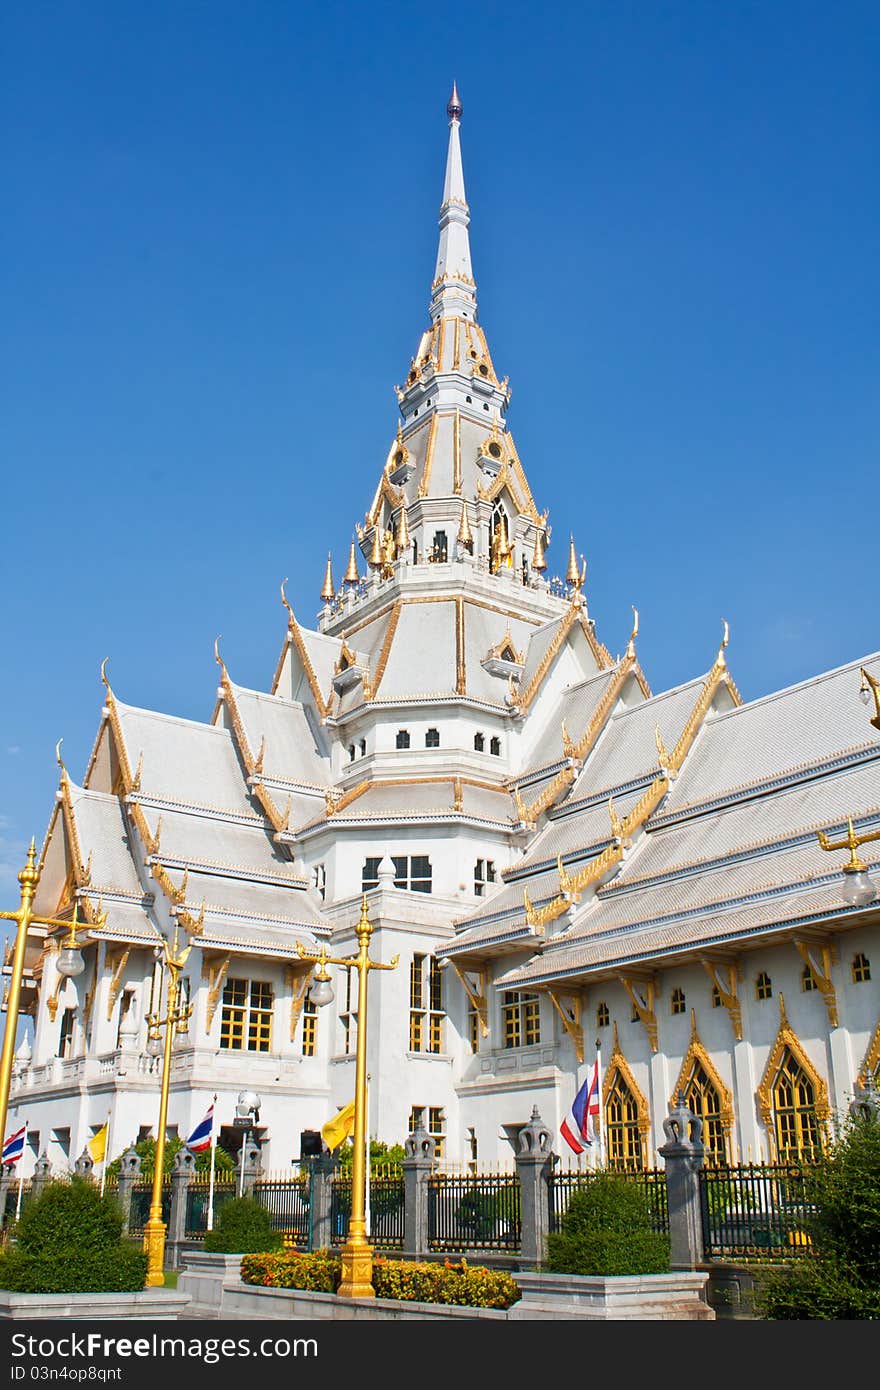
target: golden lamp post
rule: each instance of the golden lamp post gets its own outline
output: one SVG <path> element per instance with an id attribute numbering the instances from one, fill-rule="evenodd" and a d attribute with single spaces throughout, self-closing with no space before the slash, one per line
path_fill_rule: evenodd
<path id="1" fill-rule="evenodd" d="M 358 999 L 352 1178 L 352 1202 L 347 1241 L 341 1250 L 342 1278 L 338 1290 L 340 1296 L 368 1298 L 375 1296 L 372 1280 L 372 1248 L 366 1236 L 365 1221 L 366 1142 L 367 1028 L 367 995 L 368 975 L 371 970 L 393 970 L 400 959 L 396 954 L 388 965 L 369 959 L 369 944 L 373 929 L 369 919 L 366 895 L 364 894 L 356 933 L 359 949 L 355 956 L 340 958 L 329 956 L 324 948 L 316 956 L 308 952 L 297 942 L 298 955 L 316 961 L 318 966 L 309 991 L 313 1003 L 319 1007 L 329 1004 L 334 996 L 333 981 L 326 967 L 330 964 L 358 971 Z"/>
<path id="2" fill-rule="evenodd" d="M 848 832 L 846 838 L 832 842 L 823 831 L 816 832 L 822 849 L 828 851 L 846 849 L 850 850 L 850 862 L 841 868 L 845 878 L 841 896 L 849 906 L 865 906 L 877 896 L 875 887 L 871 881 L 866 864 L 857 856 L 857 849 L 864 843 L 880 840 L 880 830 L 870 832 L 860 835 L 855 834 L 852 817 L 847 817 Z"/>
<path id="3" fill-rule="evenodd" d="M 164 1258 L 166 1225 L 162 1218 L 162 1193 L 164 1174 L 164 1160 L 172 1051 L 175 1033 L 186 1033 L 193 1006 L 180 1003 L 180 975 L 192 948 L 190 943 L 182 951 L 179 947 L 179 926 L 175 923 L 173 945 L 164 939 L 155 949 L 156 960 L 161 960 L 169 978 L 166 1017 L 160 1018 L 162 989 L 160 984 L 157 1010 L 147 1014 L 148 1033 L 146 1045 L 147 1054 L 153 1058 L 163 1056 L 158 1126 L 156 1138 L 155 1161 L 149 1218 L 144 1228 L 143 1247 L 148 1256 L 148 1266 L 145 1287 L 161 1287 L 164 1283 Z M 165 1030 L 164 1044 L 159 1031 L 163 1026 Z"/>
<path id="4" fill-rule="evenodd" d="M 862 679 L 860 690 L 860 697 L 867 706 L 873 697 L 874 705 L 874 714 L 869 722 L 880 731 L 880 680 L 868 672 L 865 668 L 861 668 L 860 672 Z"/>
<path id="5" fill-rule="evenodd" d="M 19 909 L 15 912 L 0 911 L 0 919 L 16 922 L 17 928 L 7 1006 L 7 1012 L 0 1066 L 0 1143 L 5 1140 L 8 1105 L 15 1049 L 20 997 L 28 935 L 31 925 L 39 925 L 68 931 L 56 967 L 61 977 L 74 978 L 83 972 L 84 964 L 77 936 L 78 923 L 76 904 L 71 921 L 34 914 L 33 905 L 43 865 L 37 864 L 35 842 L 32 838 L 28 852 L 26 864 L 18 876 L 21 887 Z M 97 916 L 94 926 L 102 927 L 106 921 L 106 913 Z"/>

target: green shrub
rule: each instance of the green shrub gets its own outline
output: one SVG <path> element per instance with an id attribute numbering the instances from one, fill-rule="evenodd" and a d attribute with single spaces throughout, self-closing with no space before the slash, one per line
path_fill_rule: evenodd
<path id="1" fill-rule="evenodd" d="M 377 1297 L 472 1307 L 507 1308 L 521 1296 L 519 1288 L 510 1274 L 478 1266 L 469 1266 L 465 1260 L 455 1263 L 424 1263 L 378 1258 L 373 1261 L 373 1287 Z M 244 1283 L 270 1287 L 298 1289 L 321 1292 L 336 1292 L 341 1279 L 341 1258 L 325 1249 L 309 1253 L 287 1252 L 281 1254 L 245 1255 L 240 1266 Z"/>
<path id="2" fill-rule="evenodd" d="M 43 1293 L 138 1291 L 144 1287 L 148 1256 L 122 1239 L 122 1215 L 112 1195 L 101 1196 L 97 1187 L 87 1179 L 55 1180 L 26 1208 L 17 1227 L 17 1243 L 0 1254 L 0 1287 L 18 1292 Z"/>
<path id="3" fill-rule="evenodd" d="M 829 1150 L 808 1178 L 806 1195 L 815 1212 L 803 1223 L 810 1240 L 810 1252 L 782 1268 L 761 1272 L 756 1283 L 755 1306 L 764 1317 L 775 1320 L 860 1320 L 880 1318 L 880 1117 L 848 1119 Z"/>
<path id="4" fill-rule="evenodd" d="M 558 1232 L 549 1234 L 547 1268 L 551 1272 L 598 1276 L 662 1273 L 669 1271 L 669 1239 L 652 1229 L 650 1209 L 646 1196 L 634 1182 L 610 1172 L 599 1172 L 589 1175 L 583 1185 L 573 1193 Z"/>
<path id="5" fill-rule="evenodd" d="M 220 1209 L 216 1223 L 211 1231 L 206 1234 L 204 1245 L 205 1251 L 230 1253 L 249 1252 L 267 1252 L 281 1249 L 283 1245 L 283 1236 L 273 1228 L 270 1214 L 267 1209 L 250 1196 L 228 1200 Z"/>

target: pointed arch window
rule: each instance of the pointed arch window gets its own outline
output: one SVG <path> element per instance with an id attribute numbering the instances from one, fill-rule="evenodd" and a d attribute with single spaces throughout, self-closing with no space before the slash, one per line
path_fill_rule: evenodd
<path id="1" fill-rule="evenodd" d="M 818 1158 L 821 1152 L 820 1127 L 816 1111 L 816 1095 L 812 1080 L 790 1048 L 786 1046 L 772 1091 L 775 1135 L 778 1156 L 781 1161 L 810 1160 Z"/>
<path id="2" fill-rule="evenodd" d="M 722 1097 L 703 1066 L 698 1061 L 694 1067 L 691 1080 L 685 1091 L 686 1100 L 691 1110 L 703 1119 L 702 1141 L 705 1147 L 705 1158 L 710 1164 L 723 1165 L 728 1159 L 725 1128 L 722 1117 Z"/>
<path id="3" fill-rule="evenodd" d="M 615 1074 L 605 1105 L 606 1147 L 608 1168 L 622 1170 L 640 1170 L 644 1167 L 643 1148 L 639 1123 L 639 1113 L 637 1101 L 619 1069 Z"/>

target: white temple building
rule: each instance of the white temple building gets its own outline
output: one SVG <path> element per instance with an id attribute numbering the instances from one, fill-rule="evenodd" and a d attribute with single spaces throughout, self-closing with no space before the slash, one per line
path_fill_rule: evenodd
<path id="1" fill-rule="evenodd" d="M 29 1122 L 25 1174 L 44 1150 L 55 1167 L 70 1166 L 110 1113 L 112 1155 L 155 1126 L 160 1073 L 143 1049 L 158 976 L 153 949 L 177 924 L 192 946 L 185 977 L 193 1017 L 174 1047 L 169 1120 L 185 1138 L 216 1095 L 222 1142 L 237 1143 L 231 1117 L 241 1088 L 259 1091 L 263 1166 L 281 1170 L 299 1157 L 301 1131 L 317 1129 L 353 1096 L 358 1005 L 355 980 L 336 969 L 336 1001 L 319 1011 L 308 997 L 312 968 L 296 947 L 350 954 L 364 893 L 374 928 L 371 955 L 398 968 L 369 977 L 369 1132 L 394 1144 L 421 1121 L 450 1162 L 507 1161 L 534 1105 L 555 1131 L 601 1044 L 605 1154 L 612 1162 L 653 1167 L 669 1102 L 681 1088 L 704 1116 L 711 1153 L 738 1161 L 808 1152 L 880 1062 L 880 835 L 857 848 L 867 872 L 844 875 L 850 852 L 823 850 L 817 831 L 833 842 L 880 830 L 880 653 L 744 705 L 728 667 L 726 626 L 707 645 L 706 670 L 684 672 L 677 688 L 653 694 L 637 654 L 638 619 L 621 657 L 603 646 L 587 601 L 584 565 L 567 533 L 555 542 L 565 579 L 547 580 L 551 525 L 535 500 L 508 421 L 509 380 L 499 377 L 478 315 L 460 145 L 461 104 L 453 90 L 437 259 L 427 323 L 398 391 L 399 421 L 376 451 L 377 482 L 337 589 L 329 560 L 315 628 L 301 624 L 282 591 L 280 660 L 261 691 L 240 687 L 219 650 L 215 708 L 203 724 L 127 704 L 107 678 L 94 751 L 78 782 L 64 766 L 42 853 L 37 912 L 85 919 L 86 970 L 75 980 L 57 974 L 60 938 L 31 930 L 23 997 L 34 1035 L 16 1060 L 9 1124 Z"/>

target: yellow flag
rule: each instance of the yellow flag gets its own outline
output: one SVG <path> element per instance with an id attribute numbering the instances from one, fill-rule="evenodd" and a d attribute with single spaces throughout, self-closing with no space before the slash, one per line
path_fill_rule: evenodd
<path id="1" fill-rule="evenodd" d="M 88 1142 L 87 1147 L 92 1159 L 95 1164 L 99 1163 L 104 1160 L 106 1153 L 108 1134 L 108 1123 L 106 1122 Z"/>
<path id="2" fill-rule="evenodd" d="M 353 1132 L 354 1126 L 355 1102 L 354 1099 L 322 1126 L 321 1135 L 330 1150 L 335 1150 Z"/>

